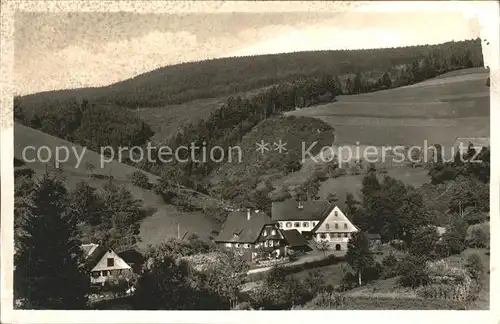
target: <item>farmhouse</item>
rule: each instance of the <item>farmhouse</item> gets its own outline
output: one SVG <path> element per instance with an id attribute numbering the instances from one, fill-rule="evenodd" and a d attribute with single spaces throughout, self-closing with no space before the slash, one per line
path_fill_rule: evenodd
<path id="1" fill-rule="evenodd" d="M 279 227 L 277 222 L 272 220 L 266 213 L 258 210 L 237 210 L 230 213 L 227 218 L 220 233 L 214 240 L 219 245 L 236 252 L 248 260 L 253 260 L 259 257 L 261 252 L 271 255 L 278 258 L 286 256 L 289 248 L 297 249 L 303 244 L 307 244 L 306 240 L 300 241 L 294 239 L 291 246 L 287 239 Z"/>
<path id="2" fill-rule="evenodd" d="M 91 270 L 90 277 L 92 285 L 104 285 L 106 281 L 117 277 L 121 275 L 126 275 L 132 272 L 132 267 L 121 257 L 111 249 L 107 249 L 97 244 L 90 243 L 92 244 L 84 244 L 81 246 L 88 265 Z"/>
<path id="3" fill-rule="evenodd" d="M 353 233 L 358 232 L 358 229 L 354 226 L 340 209 L 337 205 L 327 214 L 327 216 L 318 223 L 312 230 L 314 240 L 318 242 L 321 241 L 327 241 L 331 247 L 338 251 L 346 251 L 349 239 Z"/>
<path id="4" fill-rule="evenodd" d="M 272 202 L 272 219 L 278 223 L 280 228 L 285 231 L 295 229 L 305 237 L 307 238 L 311 238 L 313 234 L 312 232 L 313 228 L 325 218 L 331 208 L 330 204 L 326 201 L 312 201 L 298 202 L 292 199 L 281 202 Z"/>

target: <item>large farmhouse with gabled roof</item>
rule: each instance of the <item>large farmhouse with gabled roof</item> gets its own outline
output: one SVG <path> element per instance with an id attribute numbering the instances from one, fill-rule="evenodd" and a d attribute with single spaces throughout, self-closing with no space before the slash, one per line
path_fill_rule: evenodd
<path id="1" fill-rule="evenodd" d="M 358 228 L 349 221 L 338 205 L 333 205 L 326 201 L 311 201 L 299 202 L 291 199 L 283 202 L 273 202 L 272 207 L 272 219 L 280 224 L 280 228 L 285 232 L 292 230 L 296 230 L 301 233 L 304 237 L 316 241 L 326 241 L 330 244 L 332 249 L 346 251 L 347 245 L 349 239 L 353 233 L 358 231 Z"/>
<path id="2" fill-rule="evenodd" d="M 318 223 L 326 217 L 331 207 L 327 201 L 306 201 L 302 202 L 291 199 L 281 202 L 272 202 L 272 219 L 278 223 L 281 229 L 286 230 L 294 229 L 306 237 L 312 237 L 312 230 Z"/>
<path id="3" fill-rule="evenodd" d="M 340 209 L 338 206 L 334 206 L 324 219 L 322 219 L 312 230 L 314 239 L 316 242 L 325 241 L 329 243 L 331 247 L 337 251 L 346 251 L 349 239 L 353 233 L 359 232 L 359 229 L 353 224 L 350 221 Z"/>
<path id="4" fill-rule="evenodd" d="M 248 260 L 254 260 L 262 249 L 277 257 L 287 256 L 290 250 L 300 251 L 309 250 L 308 239 L 317 242 L 327 242 L 330 248 L 337 251 L 347 251 L 348 243 L 351 236 L 359 230 L 345 215 L 339 206 L 333 205 L 326 201 L 310 201 L 300 202 L 293 200 L 272 203 L 272 219 L 263 211 L 243 210 L 238 210 L 230 212 L 219 234 L 214 240 L 219 245 L 236 252 Z"/>
<path id="5" fill-rule="evenodd" d="M 256 258 L 259 251 L 266 251 L 277 257 L 281 257 L 287 255 L 288 248 L 297 248 L 302 244 L 307 244 L 306 240 L 302 241 L 293 240 L 293 247 L 289 244 L 279 227 L 277 222 L 272 220 L 265 212 L 257 210 L 237 210 L 229 213 L 225 222 L 219 234 L 214 240 L 214 242 L 228 249 L 235 251 L 248 260 L 252 260 Z"/>

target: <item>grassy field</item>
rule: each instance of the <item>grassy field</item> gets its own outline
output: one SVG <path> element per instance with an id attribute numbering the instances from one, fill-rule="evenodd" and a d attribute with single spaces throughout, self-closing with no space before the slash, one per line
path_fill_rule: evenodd
<path id="1" fill-rule="evenodd" d="M 441 144 L 444 149 L 444 158 L 450 158 L 456 137 L 489 137 L 489 89 L 485 83 L 489 72 L 481 68 L 474 68 L 447 73 L 433 79 L 409 86 L 366 94 L 347 96 L 340 96 L 337 102 L 303 109 L 286 113 L 290 115 L 317 118 L 333 126 L 335 130 L 335 142 L 331 145 L 337 148 L 346 145 L 355 154 L 358 145 L 361 153 L 368 146 L 376 146 L 380 153 L 383 147 L 394 147 L 398 145 L 430 146 L 434 144 Z M 363 174 L 329 179 L 322 183 L 319 195 L 323 200 L 331 192 L 336 193 L 340 202 L 345 200 L 347 191 L 359 198 Z M 418 187 L 430 181 L 426 169 L 403 166 L 388 168 L 387 175 L 402 181 L 406 184 Z M 300 184 L 312 176 L 316 168 L 321 167 L 322 161 L 316 162 L 309 159 L 302 166 L 301 170 L 287 175 L 273 182 L 276 187 L 288 187 Z"/>
<path id="2" fill-rule="evenodd" d="M 348 96 L 339 96 L 337 102 L 298 110 L 287 113 L 292 115 L 316 117 L 332 125 L 336 131 L 336 144 L 356 144 L 356 142 L 367 145 L 423 145 L 425 139 L 431 144 L 438 143 L 448 147 L 453 143 L 456 137 L 489 137 L 489 89 L 485 84 L 490 72 L 484 69 L 476 68 L 451 72 L 429 80 L 410 86 L 364 94 Z"/>
<path id="3" fill-rule="evenodd" d="M 100 155 L 86 149 L 81 165 L 77 167 L 77 160 L 74 154 L 62 167 L 66 185 L 70 190 L 80 181 L 84 180 L 94 187 L 99 188 L 103 186 L 107 180 L 90 178 L 85 165 L 91 162 L 96 168 L 94 173 L 113 176 L 113 182 L 130 190 L 135 198 L 142 200 L 144 207 L 151 211 L 149 216 L 142 221 L 140 236 L 142 240 L 138 247 L 143 248 L 150 244 L 157 244 L 177 235 L 177 225 L 179 223 L 180 235 L 195 233 L 206 240 L 213 230 L 218 228 L 215 222 L 209 219 L 201 212 L 182 212 L 172 205 L 165 204 L 161 197 L 157 195 L 152 191 L 143 189 L 135 186 L 130 183 L 128 176 L 138 169 L 115 161 L 100 167 Z M 30 144 L 35 147 L 48 146 L 53 153 L 57 147 L 75 148 L 77 152 L 81 155 L 82 147 L 24 126 L 15 124 L 14 131 L 14 156 L 22 160 L 22 149 Z M 26 163 L 26 166 L 31 168 L 36 172 L 35 176 L 42 176 L 47 166 L 39 161 L 32 163 Z M 191 192 L 200 198 L 200 204 L 203 199 L 212 199 L 199 193 Z M 155 183 L 157 179 L 155 175 L 147 174 L 151 183 Z M 193 190 L 185 189 L 186 194 Z M 27 158 L 33 159 L 28 153 Z"/>

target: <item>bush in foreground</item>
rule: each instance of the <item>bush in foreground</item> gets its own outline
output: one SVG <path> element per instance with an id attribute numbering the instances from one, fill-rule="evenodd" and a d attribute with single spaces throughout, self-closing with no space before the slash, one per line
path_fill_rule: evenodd
<path id="1" fill-rule="evenodd" d="M 344 298 L 341 294 L 337 293 L 328 293 L 324 292 L 319 294 L 305 305 L 304 304 L 304 309 L 332 309 L 336 308 L 340 306 L 344 303 Z"/>
<path id="2" fill-rule="evenodd" d="M 153 187 L 152 186 L 149 182 L 147 175 L 140 171 L 136 171 L 131 174 L 130 179 L 133 185 L 145 189 L 150 189 Z"/>
<path id="3" fill-rule="evenodd" d="M 400 277 L 398 281 L 401 286 L 406 287 L 410 287 L 415 288 L 426 284 L 429 282 L 429 278 L 428 274 L 426 270 L 426 260 L 421 257 L 413 255 L 407 255 L 401 262 L 399 270 Z"/>
<path id="4" fill-rule="evenodd" d="M 481 258 L 478 253 L 474 253 L 470 255 L 469 255 L 467 259 L 466 264 L 465 266 L 472 279 L 478 280 L 480 278 L 484 271 L 483 265 L 481 259 Z"/>
<path id="5" fill-rule="evenodd" d="M 490 244 L 490 227 L 479 224 L 480 225 L 477 225 L 471 226 L 470 231 L 468 234 L 467 241 L 467 245 L 472 248 L 488 248 Z"/>

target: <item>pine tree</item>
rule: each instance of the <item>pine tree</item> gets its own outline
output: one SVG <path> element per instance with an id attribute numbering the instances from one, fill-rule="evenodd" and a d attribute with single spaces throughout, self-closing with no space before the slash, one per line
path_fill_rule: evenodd
<path id="1" fill-rule="evenodd" d="M 103 200 L 108 219 L 105 224 L 103 230 L 107 231 L 109 235 L 107 244 L 116 252 L 120 252 L 134 247 L 139 239 L 140 221 L 145 217 L 145 212 L 142 208 L 141 201 L 133 197 L 130 191 L 122 187 L 118 187 L 113 184 L 107 184 L 104 188 Z"/>
<path id="2" fill-rule="evenodd" d="M 346 208 L 346 216 L 350 219 L 352 220 L 356 217 L 354 217 L 357 213 L 360 204 L 359 202 L 355 200 L 354 196 L 350 193 L 347 193 L 346 196 L 345 206 Z"/>
<path id="3" fill-rule="evenodd" d="M 82 181 L 77 184 L 75 189 L 71 192 L 70 196 L 72 212 L 76 216 L 78 221 L 86 223 L 92 226 L 96 226 L 102 223 L 104 217 L 103 213 L 104 203 L 94 187 L 90 186 L 86 182 Z"/>
<path id="4" fill-rule="evenodd" d="M 76 218 L 69 212 L 67 191 L 63 184 L 46 174 L 37 184 L 32 196 L 30 215 L 23 224 L 23 233 L 18 239 L 20 248 L 15 255 L 14 285 L 16 297 L 22 300 L 24 309 L 86 309 L 87 299 L 86 295 L 89 284 L 89 279 L 82 261 L 82 252 L 80 248 L 80 243 L 77 239 Z"/>
<path id="5" fill-rule="evenodd" d="M 392 85 L 392 81 L 390 76 L 388 72 L 385 72 L 382 77 L 382 81 L 381 82 L 385 87 L 390 88 Z"/>

